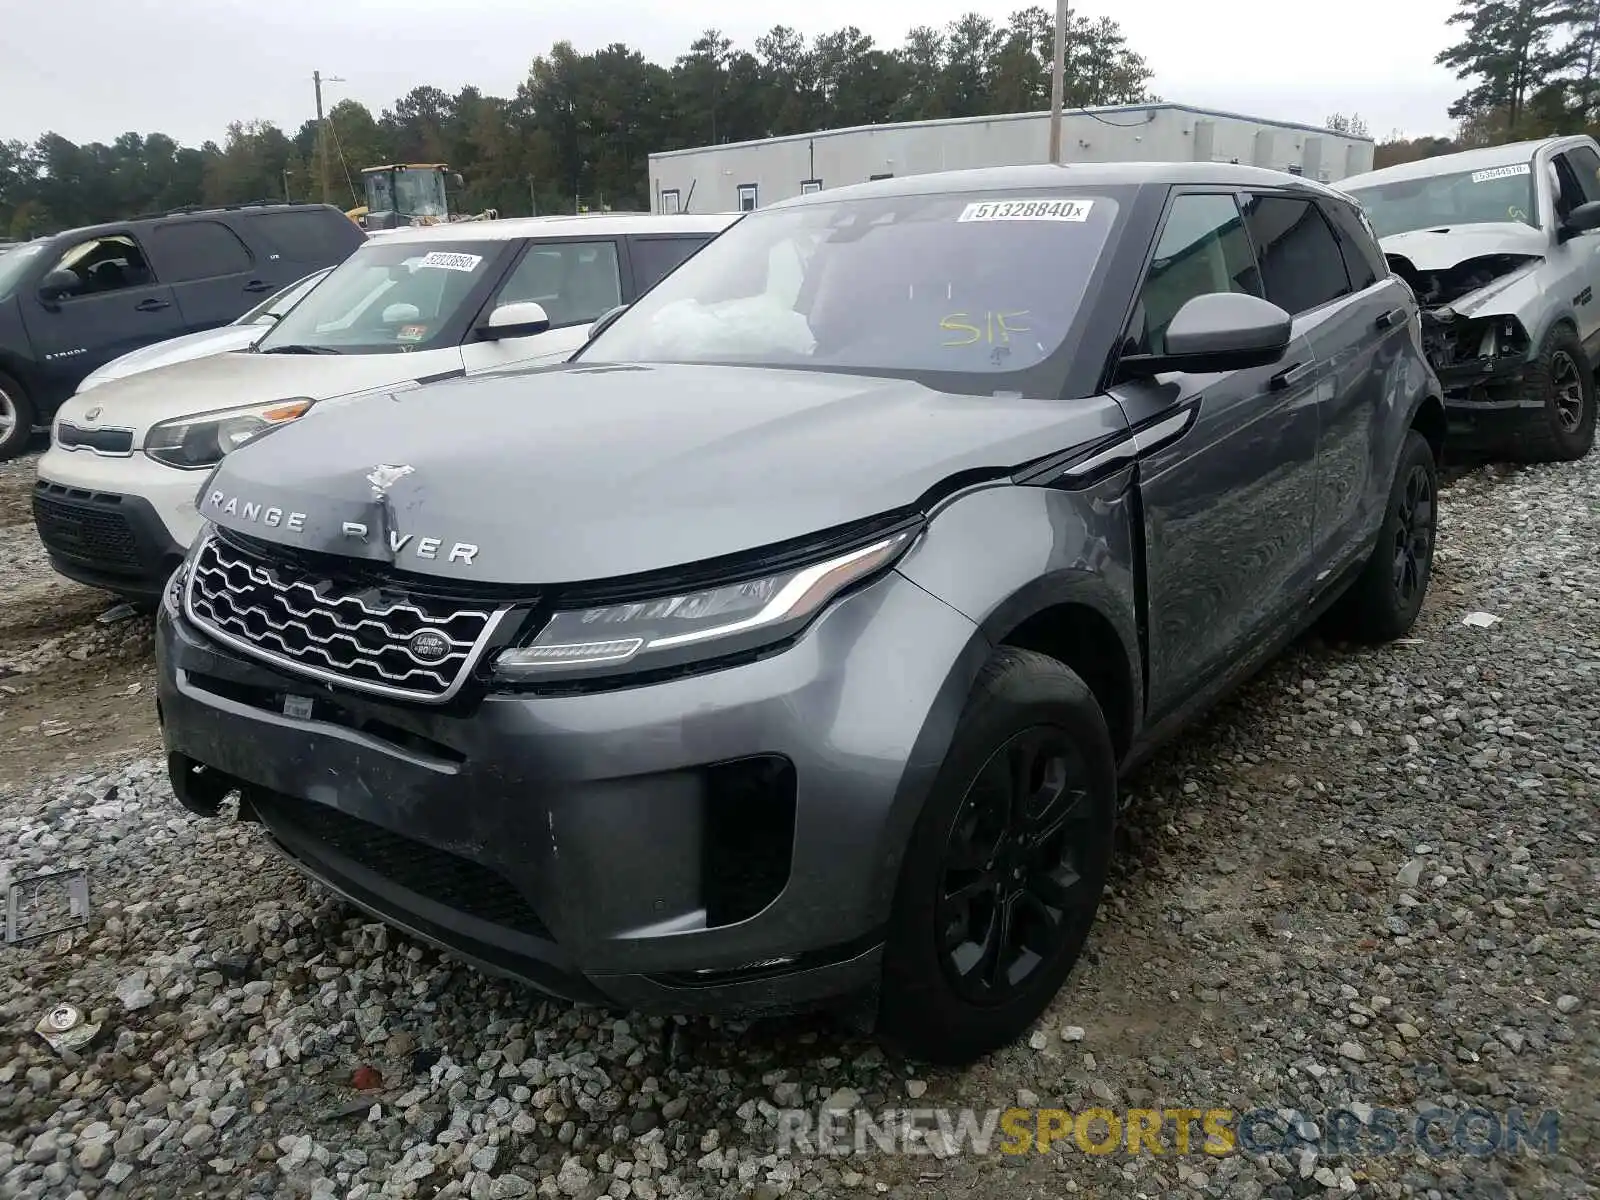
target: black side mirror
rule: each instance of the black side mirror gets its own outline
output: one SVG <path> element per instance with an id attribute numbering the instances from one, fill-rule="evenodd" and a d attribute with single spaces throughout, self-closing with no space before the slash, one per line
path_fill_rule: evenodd
<path id="1" fill-rule="evenodd" d="M 1130 355 L 1120 359 L 1118 379 L 1150 378 L 1167 371 L 1202 373 L 1238 370 L 1270 365 L 1283 358 L 1292 337 L 1292 316 L 1279 307 L 1260 298 L 1242 293 L 1211 293 L 1190 298 L 1176 313 L 1165 331 L 1165 352 L 1158 355 Z"/>
<path id="2" fill-rule="evenodd" d="M 81 289 L 81 282 L 78 276 L 69 270 L 58 268 L 47 273 L 41 281 L 39 287 L 39 297 L 47 303 L 54 303 L 68 296 L 76 294 Z"/>
<path id="3" fill-rule="evenodd" d="M 464 188 L 464 181 L 461 173 L 451 172 L 447 178 L 447 182 L 450 189 L 455 190 L 460 190 Z"/>
<path id="4" fill-rule="evenodd" d="M 1589 232 L 1600 229 L 1600 201 L 1591 201 L 1580 205 L 1573 209 L 1562 223 L 1560 230 L 1563 240 Z"/>

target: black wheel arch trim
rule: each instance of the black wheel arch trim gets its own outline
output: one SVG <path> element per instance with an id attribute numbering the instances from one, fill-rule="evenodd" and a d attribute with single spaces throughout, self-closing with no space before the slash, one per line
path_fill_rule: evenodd
<path id="1" fill-rule="evenodd" d="M 941 691 L 925 717 L 880 836 L 879 859 L 884 865 L 872 897 L 871 920 L 888 921 L 903 859 L 917 819 L 942 766 L 962 714 L 985 663 L 1008 634 L 1036 615 L 1066 603 L 1091 609 L 1114 629 L 1128 668 L 1128 712 L 1122 715 L 1135 745 L 1143 728 L 1145 701 L 1143 661 L 1133 612 L 1124 612 L 1107 581 L 1089 572 L 1065 570 L 1035 579 L 994 606 L 978 624 L 962 652 L 951 664 Z M 1114 728 L 1118 721 L 1109 713 L 1106 722 Z"/>

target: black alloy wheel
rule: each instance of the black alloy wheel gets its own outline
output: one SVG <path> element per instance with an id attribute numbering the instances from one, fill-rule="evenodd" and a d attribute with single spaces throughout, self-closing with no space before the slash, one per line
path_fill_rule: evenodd
<path id="1" fill-rule="evenodd" d="M 1433 476 L 1424 464 L 1413 463 L 1407 472 L 1399 492 L 1395 513 L 1393 572 L 1392 577 L 1397 599 L 1402 607 L 1410 607 L 1419 590 L 1425 586 L 1428 566 L 1431 561 L 1432 543 L 1435 526 Z"/>
<path id="2" fill-rule="evenodd" d="M 973 1005 L 1002 1005 L 1017 996 L 1093 916 L 1099 889 L 1088 885 L 1094 871 L 1079 858 L 1086 839 L 1076 836 L 1093 816 L 1083 756 L 1064 729 L 1038 725 L 1015 734 L 990 756 L 968 787 L 950 829 L 943 861 L 936 917 L 941 963 L 956 993 Z"/>

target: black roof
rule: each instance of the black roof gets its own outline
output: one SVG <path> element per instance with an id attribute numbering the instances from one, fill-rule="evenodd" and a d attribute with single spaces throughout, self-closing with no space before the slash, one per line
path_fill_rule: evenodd
<path id="1" fill-rule="evenodd" d="M 87 239 L 125 231 L 130 225 L 174 221 L 195 217 L 214 216 L 224 213 L 250 213 L 296 211 L 325 211 L 338 214 L 341 220 L 348 220 L 336 206 L 318 203 L 294 203 L 264 200 L 231 205 L 201 206 L 187 206 L 156 213 L 139 214 L 117 221 L 65 230 L 36 239 L 40 241 L 66 238 Z"/>
<path id="2" fill-rule="evenodd" d="M 1034 189 L 1046 190 L 1070 187 L 1210 184 L 1239 187 L 1296 188 L 1322 195 L 1339 195 L 1326 185 L 1284 172 L 1240 164 L 1180 161 L 1176 162 L 1137 162 L 1045 164 L 980 168 L 916 174 L 839 187 L 778 202 L 767 207 L 774 208 L 877 196 L 958 194 L 984 191 Z"/>

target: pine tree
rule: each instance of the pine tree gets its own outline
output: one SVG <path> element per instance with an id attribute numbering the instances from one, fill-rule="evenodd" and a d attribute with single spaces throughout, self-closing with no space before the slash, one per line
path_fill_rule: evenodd
<path id="1" fill-rule="evenodd" d="M 1459 79 L 1478 81 L 1449 108 L 1450 116 L 1464 121 L 1489 111 L 1504 112 L 1507 132 L 1514 137 L 1522 122 L 1529 97 L 1545 88 L 1572 64 L 1574 45 L 1558 36 L 1575 21 L 1578 4 L 1573 0 L 1460 0 L 1448 23 L 1463 28 L 1461 40 L 1438 55 L 1436 61 L 1455 70 Z"/>

